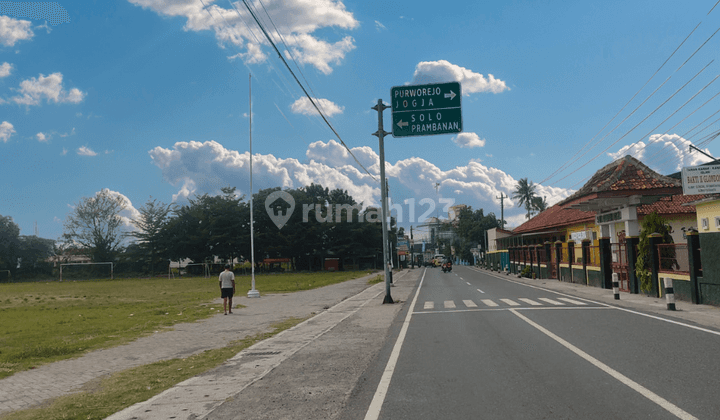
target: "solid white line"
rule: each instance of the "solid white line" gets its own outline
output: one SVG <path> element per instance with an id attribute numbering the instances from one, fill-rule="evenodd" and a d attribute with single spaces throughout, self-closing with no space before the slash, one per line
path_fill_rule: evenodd
<path id="1" fill-rule="evenodd" d="M 477 289 L 477 291 L 484 294 L 485 292 L 479 289 Z"/>
<path id="2" fill-rule="evenodd" d="M 677 325 L 720 336 L 720 332 L 709 329 L 688 324 L 660 317 L 661 316 L 652 315 L 613 305 L 567 294 L 550 289 L 537 286 L 531 285 L 497 276 L 495 278 L 528 287 L 549 292 L 562 296 L 566 296 L 575 299 L 579 299 L 586 302 L 599 305 L 635 314 L 670 323 Z M 479 270 L 472 270 L 485 274 L 490 274 Z"/>
<path id="3" fill-rule="evenodd" d="M 697 420 L 697 418 L 671 403 L 658 395 L 596 359 L 543 327 L 529 319 L 512 308 L 510 311 L 517 316 L 549 337 L 592 364 L 616 379 L 676 416 L 683 420 Z"/>
<path id="4" fill-rule="evenodd" d="M 406 335 L 413 312 L 411 308 L 414 308 L 418 298 L 420 290 L 422 286 L 427 269 L 425 269 L 421 280 L 402 326 L 396 342 L 394 346 L 387 364 L 365 417 L 365 420 L 374 420 L 378 419 L 383 404 L 399 357 L 400 351 Z"/>

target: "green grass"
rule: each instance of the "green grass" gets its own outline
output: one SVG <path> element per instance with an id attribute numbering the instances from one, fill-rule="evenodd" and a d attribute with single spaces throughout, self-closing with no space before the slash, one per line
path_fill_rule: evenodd
<path id="1" fill-rule="evenodd" d="M 377 275 L 377 276 L 368 280 L 368 283 L 371 284 L 377 284 L 383 282 L 384 282 L 384 276 L 382 275 Z"/>
<path id="2" fill-rule="evenodd" d="M 137 279 L 0 284 L 0 378 L 47 363 L 78 356 L 90 351 L 122 344 L 182 322 L 192 322 L 212 316 L 222 311 L 222 306 L 211 302 L 219 296 L 218 279 L 214 277 L 209 279 L 202 278 L 162 279 Z M 256 287 L 262 294 L 306 290 L 340 282 L 363 276 L 367 272 L 337 272 L 333 273 L 285 274 L 256 276 Z M 245 295 L 250 288 L 250 276 L 237 276 L 237 295 Z"/>
<path id="3" fill-rule="evenodd" d="M 187 379 L 213 369 L 242 350 L 256 343 L 302 322 L 305 319 L 291 318 L 280 323 L 273 325 L 274 331 L 246 338 L 223 348 L 210 350 L 186 358 L 162 361 L 118 372 L 86 386 L 84 391 L 61 397 L 42 407 L 18 411 L 0 417 L 4 419 L 23 420 L 90 419 L 101 419 L 160 393 Z"/>

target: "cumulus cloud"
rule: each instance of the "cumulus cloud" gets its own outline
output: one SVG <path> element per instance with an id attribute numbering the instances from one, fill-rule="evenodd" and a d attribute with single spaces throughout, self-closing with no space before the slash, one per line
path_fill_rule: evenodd
<path id="1" fill-rule="evenodd" d="M 0 67 L 0 78 L 6 77 L 10 75 L 13 65 L 7 62 L 4 62 Z"/>
<path id="2" fill-rule="evenodd" d="M 36 134 L 36 138 L 41 142 L 47 142 L 50 138 L 50 136 L 45 134 L 41 132 L 39 132 Z"/>
<path id="3" fill-rule="evenodd" d="M 81 156 L 95 156 L 98 154 L 87 146 L 82 146 L 77 150 L 77 154 Z"/>
<path id="4" fill-rule="evenodd" d="M 52 102 L 57 103 L 80 103 L 83 99 L 85 94 L 75 87 L 68 92 L 62 87 L 63 75 L 60 73 L 54 73 L 47 76 L 40 74 L 38 78 L 32 78 L 22 81 L 18 90 L 20 94 L 9 99 L 20 105 L 39 105 L 44 98 L 48 103 Z"/>
<path id="5" fill-rule="evenodd" d="M 34 35 L 32 30 L 30 21 L 14 19 L 7 16 L 0 16 L 0 43 L 8 47 L 13 47 L 17 41 L 31 39 Z"/>
<path id="6" fill-rule="evenodd" d="M 107 188 L 106 188 L 101 191 L 96 193 L 96 196 L 104 191 L 107 195 L 113 198 L 118 198 L 125 208 L 119 214 L 125 228 L 124 230 L 137 230 L 131 221 L 138 219 L 140 215 L 140 213 L 133 205 L 130 199 L 126 196 L 119 192 L 113 191 Z"/>
<path id="7" fill-rule="evenodd" d="M 314 33 L 325 28 L 335 28 L 350 30 L 358 27 L 359 23 L 340 0 L 264 0 L 264 9 L 272 19 L 274 25 L 267 25 L 266 30 L 277 40 L 281 34 L 289 50 L 283 52 L 286 56 L 290 54 L 300 63 L 312 65 L 325 74 L 332 73 L 331 64 L 337 64 L 355 47 L 353 37 L 345 36 L 335 42 L 320 39 Z M 162 16 L 187 18 L 185 29 L 189 31 L 213 31 L 221 47 L 231 43 L 244 51 L 235 55 L 230 58 L 241 58 L 247 63 L 263 63 L 268 57 L 262 49 L 270 46 L 264 38 L 256 39 L 244 22 L 252 22 L 253 18 L 239 2 L 236 8 L 226 8 L 206 2 L 208 8 L 203 7 L 203 2 L 192 0 L 181 0 L 170 2 L 166 0 L 128 0 L 132 3 L 150 10 Z"/>
<path id="8" fill-rule="evenodd" d="M 476 133 L 468 132 L 463 132 L 452 138 L 452 141 L 456 143 L 460 147 L 464 148 L 485 147 L 485 139 L 480 139 Z"/>
<path id="9" fill-rule="evenodd" d="M 318 141 L 311 144 L 306 152 L 307 162 L 258 154 L 253 156 L 254 190 L 273 187 L 298 188 L 314 183 L 333 189 L 338 188 L 346 190 L 359 202 L 369 205 L 379 205 L 380 199 L 378 154 L 369 147 L 356 147 L 350 149 L 361 163 L 374 175 L 374 179 L 358 168 L 353 158 L 341 144 L 331 140 L 327 142 Z M 444 170 L 418 156 L 391 163 L 386 161 L 386 174 L 390 182 L 393 202 L 400 203 L 407 199 L 415 199 L 416 221 L 425 208 L 419 201 L 427 197 L 440 207 L 438 197 L 451 198 L 458 204 L 469 204 L 475 209 L 483 208 L 487 214 L 492 211 L 499 215 L 499 201 L 494 198 L 502 193 L 506 196 L 511 195 L 517 183 L 516 179 L 499 169 L 488 167 L 476 161 L 470 161 L 467 165 Z M 222 187 L 235 186 L 241 194 L 249 194 L 249 154 L 228 149 L 214 141 L 200 142 L 177 142 L 172 149 L 157 147 L 149 151 L 154 164 L 160 168 L 165 180 L 179 189 L 172 201 L 184 201 L 196 194 L 219 194 Z M 575 192 L 567 189 L 537 186 L 538 195 L 545 197 L 551 205 Z M 505 204 L 506 216 L 511 217 L 514 211 L 522 219 L 525 210 L 514 208 L 509 199 Z M 409 220 L 409 209 L 404 213 L 405 221 Z"/>
<path id="10" fill-rule="evenodd" d="M 15 133 L 14 126 L 10 123 L 6 121 L 3 121 L 0 125 L 0 138 L 4 143 L 8 142 L 10 137 Z"/>
<path id="11" fill-rule="evenodd" d="M 692 143 L 676 134 L 654 134 L 649 137 L 647 142 L 642 141 L 629 145 L 623 147 L 615 153 L 607 153 L 614 161 L 626 155 L 630 155 L 644 163 L 657 172 L 663 174 L 667 174 L 680 171 L 683 167 L 700 165 L 711 161 L 710 158 L 698 152 L 690 152 L 689 147 Z M 710 155 L 709 149 L 705 148 L 704 151 Z"/>
<path id="12" fill-rule="evenodd" d="M 320 115 L 307 97 L 301 97 L 290 106 L 293 113 L 307 115 Z M 323 112 L 327 116 L 332 116 L 336 114 L 340 114 L 344 111 L 344 107 L 339 106 L 331 101 L 320 98 L 313 98 L 313 100 Z"/>
<path id="13" fill-rule="evenodd" d="M 495 78 L 492 74 L 488 74 L 487 78 L 483 75 L 451 63 L 445 60 L 439 60 L 439 61 L 423 62 L 418 63 L 415 70 L 411 84 L 420 84 L 455 81 L 460 82 L 462 87 L 463 95 L 468 96 L 473 93 L 484 93 L 489 92 L 497 94 L 509 89 L 504 81 Z"/>

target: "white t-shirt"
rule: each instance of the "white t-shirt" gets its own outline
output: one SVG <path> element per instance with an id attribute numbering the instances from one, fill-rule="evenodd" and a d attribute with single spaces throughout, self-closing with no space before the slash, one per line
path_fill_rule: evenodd
<path id="1" fill-rule="evenodd" d="M 234 273 L 231 271 L 224 271 L 220 274 L 219 279 L 221 283 L 221 288 L 233 288 L 233 282 L 235 278 Z"/>

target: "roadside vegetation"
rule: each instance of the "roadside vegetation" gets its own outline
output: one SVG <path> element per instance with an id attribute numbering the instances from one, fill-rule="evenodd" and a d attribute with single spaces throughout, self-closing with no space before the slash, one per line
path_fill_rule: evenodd
<path id="1" fill-rule="evenodd" d="M 244 349 L 294 326 L 305 320 L 301 318 L 290 318 L 280 323 L 272 325 L 273 332 L 263 333 L 240 340 L 222 348 L 209 350 L 183 359 L 171 359 L 129 369 L 115 373 L 106 378 L 89 383 L 83 391 L 58 398 L 43 407 L 17 411 L 0 417 L 0 419 L 27 420 L 90 419 L 103 419 L 134 404 L 144 401 L 168 389 L 185 380 L 211 370 Z"/>
<path id="2" fill-rule="evenodd" d="M 217 277 L 206 278 L 158 279 L 140 279 L 0 284 L 0 379 L 43 364 L 78 356 L 90 351 L 119 345 L 183 322 L 193 322 L 222 312 L 222 303 L 213 303 L 219 296 Z M 256 275 L 256 287 L 262 294 L 291 292 L 312 289 L 364 276 L 367 272 L 324 272 L 312 273 Z M 237 276 L 237 294 L 243 296 L 250 288 L 250 276 Z"/>

